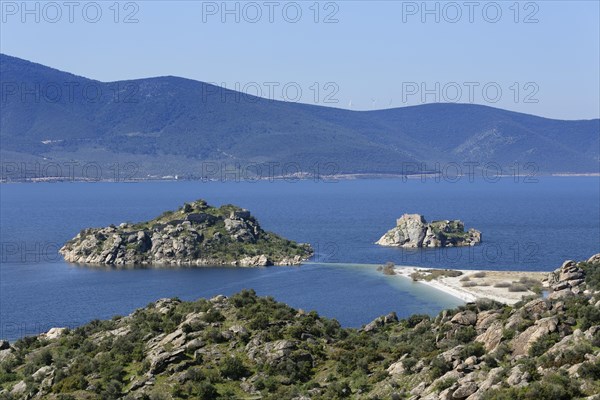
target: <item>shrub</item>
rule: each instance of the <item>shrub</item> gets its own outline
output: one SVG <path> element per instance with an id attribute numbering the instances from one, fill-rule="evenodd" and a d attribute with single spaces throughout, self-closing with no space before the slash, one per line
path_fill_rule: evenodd
<path id="1" fill-rule="evenodd" d="M 238 380 L 248 375 L 248 370 L 245 366 L 243 362 L 237 355 L 233 357 L 226 357 L 220 366 L 219 369 L 222 377 L 227 379 Z"/>
<path id="2" fill-rule="evenodd" d="M 211 308 L 211 309 L 207 311 L 203 318 L 205 322 L 211 323 L 224 321 L 225 317 L 217 310 L 213 308 Z"/>
<path id="3" fill-rule="evenodd" d="M 597 380 L 600 375 L 600 357 L 595 362 L 591 362 L 593 361 L 583 363 L 579 369 L 579 375 L 584 378 L 593 379 Z"/>
<path id="4" fill-rule="evenodd" d="M 438 378 L 446 373 L 452 369 L 452 364 L 448 362 L 442 357 L 436 357 L 431 360 L 430 367 L 430 375 L 432 379 Z"/>
<path id="5" fill-rule="evenodd" d="M 479 342 L 473 342 L 468 344 L 461 350 L 460 355 L 462 359 L 465 359 L 472 356 L 480 357 L 484 355 L 485 353 L 485 349 L 483 344 Z"/>
<path id="6" fill-rule="evenodd" d="M 512 283 L 508 288 L 509 292 L 524 292 L 528 291 L 528 289 L 525 285 L 517 283 Z"/>
<path id="7" fill-rule="evenodd" d="M 54 391 L 61 393 L 66 393 L 75 391 L 80 390 L 85 390 L 88 385 L 88 383 L 84 377 L 80 374 L 79 374 L 69 376 L 62 380 L 54 387 Z"/>
<path id="8" fill-rule="evenodd" d="M 252 289 L 245 289 L 238 293 L 237 293 L 229 299 L 236 308 L 242 308 L 249 305 L 256 303 L 257 299 L 256 292 Z"/>
<path id="9" fill-rule="evenodd" d="M 533 357 L 537 357 L 542 355 L 551 347 L 560 340 L 560 336 L 557 332 L 541 337 L 533 343 L 529 350 L 529 355 Z"/>
<path id="10" fill-rule="evenodd" d="M 436 383 L 434 387 L 434 391 L 440 392 L 448 388 L 449 388 L 457 382 L 457 378 L 448 378 L 443 380 Z"/>
<path id="11" fill-rule="evenodd" d="M 202 400 L 211 400 L 216 399 L 218 398 L 218 394 L 217 390 L 214 385 L 206 381 L 202 381 L 197 387 L 196 391 L 195 391 L 198 398 Z"/>
<path id="12" fill-rule="evenodd" d="M 495 284 L 494 283 L 494 287 L 499 288 L 507 288 L 511 286 L 511 283 L 507 282 L 499 282 Z"/>
<path id="13" fill-rule="evenodd" d="M 478 278 L 482 278 L 486 277 L 487 273 L 483 271 L 478 271 L 480 272 L 477 272 L 473 274 L 472 273 L 472 277 Z"/>
<path id="14" fill-rule="evenodd" d="M 586 284 L 591 288 L 595 290 L 600 290 L 600 263 L 594 263 L 582 262 L 577 265 L 584 270 L 586 274 L 585 279 Z"/>
<path id="15" fill-rule="evenodd" d="M 419 272 L 413 272 L 410 276 L 413 281 L 418 281 L 423 279 L 425 275 Z"/>
<path id="16" fill-rule="evenodd" d="M 395 264 L 391 262 L 387 262 L 383 267 L 383 271 L 384 275 L 396 275 L 396 273 L 394 269 L 395 265 Z"/>
<path id="17" fill-rule="evenodd" d="M 413 328 L 418 324 L 423 321 L 429 321 L 430 319 L 429 315 L 423 314 L 413 314 L 405 321 L 407 321 L 407 325 L 409 328 Z"/>
<path id="18" fill-rule="evenodd" d="M 470 326 L 466 326 L 464 327 L 460 327 L 460 328 L 456 330 L 454 337 L 459 343 L 468 343 L 472 341 L 477 335 L 477 333 L 474 327 Z"/>
<path id="19" fill-rule="evenodd" d="M 350 397 L 352 393 L 351 389 L 347 382 L 343 381 L 335 381 L 328 385 L 327 389 L 324 395 L 324 398 L 331 399 L 337 399 Z"/>

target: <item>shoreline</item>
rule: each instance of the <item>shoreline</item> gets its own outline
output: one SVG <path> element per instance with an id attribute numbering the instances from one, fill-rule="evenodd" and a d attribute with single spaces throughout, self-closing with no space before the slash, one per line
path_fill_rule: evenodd
<path id="1" fill-rule="evenodd" d="M 520 282 L 528 282 L 529 287 L 536 280 L 541 286 L 543 280 L 550 272 L 508 271 L 474 270 L 446 269 L 440 269 L 410 266 L 394 266 L 395 275 L 405 279 L 409 279 L 416 284 L 423 284 L 459 299 L 467 303 L 482 299 L 489 299 L 510 305 L 517 303 L 524 297 L 531 296 L 541 296 L 533 290 Z M 448 271 L 456 273 L 456 276 L 442 276 L 433 278 L 429 280 L 423 278 L 417 280 L 413 279 L 414 274 L 420 274 L 426 277 L 432 271 Z M 513 289 L 521 289 L 516 291 Z"/>
<path id="2" fill-rule="evenodd" d="M 216 178 L 177 178 L 173 176 L 160 176 L 148 178 L 135 178 L 133 177 L 125 179 L 96 179 L 72 176 L 61 177 L 20 178 L 12 179 L 0 178 L 0 184 L 37 183 L 52 183 L 67 182 L 71 183 L 75 182 L 80 183 L 131 183 L 154 182 L 201 182 L 205 183 L 212 182 L 239 182 L 239 180 L 233 179 L 227 180 Z M 400 174 L 354 173 L 348 174 L 324 175 L 315 176 L 305 175 L 286 175 L 266 177 L 258 177 L 255 179 L 248 179 L 248 181 L 308 181 L 318 179 L 324 181 L 341 181 L 371 179 L 398 179 L 407 180 L 440 179 L 443 175 L 432 173 L 428 173 L 404 175 Z M 495 178 L 532 178 L 557 177 L 600 177 L 600 173 L 593 172 L 585 173 L 546 173 L 533 176 L 524 174 L 505 174 L 493 176 Z M 469 175 L 460 175 L 459 178 L 465 178 L 469 179 Z"/>

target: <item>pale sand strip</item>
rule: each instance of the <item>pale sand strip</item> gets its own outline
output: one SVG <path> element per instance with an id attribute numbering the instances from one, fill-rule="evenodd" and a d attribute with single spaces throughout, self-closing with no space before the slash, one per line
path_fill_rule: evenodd
<path id="1" fill-rule="evenodd" d="M 511 283 L 516 282 L 523 278 L 535 279 L 541 282 L 548 274 L 548 272 L 503 271 L 469 270 L 453 270 L 462 272 L 462 275 L 457 277 L 441 277 L 430 281 L 420 280 L 414 284 L 424 284 L 458 298 L 466 302 L 472 302 L 476 300 L 485 298 L 508 304 L 513 304 L 519 301 L 526 296 L 537 296 L 537 294 L 531 291 L 521 292 L 510 292 L 507 287 L 494 287 L 495 284 L 502 283 Z M 412 280 L 411 275 L 416 272 L 422 272 L 433 269 L 428 268 L 408 266 L 396 266 L 394 270 L 396 274 L 405 278 Z M 478 286 L 466 287 L 463 286 L 464 282 L 460 280 L 469 277 L 469 282 L 475 282 Z M 476 277 L 472 275 L 479 274 L 486 274 L 482 277 Z"/>

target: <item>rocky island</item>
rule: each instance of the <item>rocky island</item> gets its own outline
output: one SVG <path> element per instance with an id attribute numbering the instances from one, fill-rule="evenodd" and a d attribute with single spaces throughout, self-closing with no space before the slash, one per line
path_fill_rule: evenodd
<path id="1" fill-rule="evenodd" d="M 134 265 L 225 265 L 244 266 L 297 265 L 311 256 L 313 251 L 309 244 L 300 244 L 283 238 L 273 233 L 264 231 L 249 211 L 232 205 L 225 205 L 219 208 L 209 206 L 205 201 L 200 200 L 187 204 L 175 211 L 168 211 L 153 220 L 134 224 L 124 223 L 117 226 L 84 229 L 74 238 L 66 243 L 59 251 L 68 262 L 119 266 Z"/>
<path id="2" fill-rule="evenodd" d="M 470 229 L 465 232 L 464 223 L 459 220 L 450 220 L 434 221 L 427 223 L 424 217 L 418 214 L 405 214 L 396 221 L 396 226 L 383 235 L 376 243 L 383 246 L 393 246 L 409 248 L 432 247 L 443 247 L 472 246 L 480 243 L 482 239 L 480 230 Z"/>
<path id="3" fill-rule="evenodd" d="M 54 328 L 44 334 L 12 342 L 0 341 L 0 399 L 294 399 L 299 400 L 360 399 L 469 400 L 597 399 L 600 387 L 600 254 L 582 262 L 567 261 L 547 278 L 552 294 L 545 298 L 529 298 L 511 306 L 488 300 L 479 300 L 434 316 L 416 315 L 401 320 L 393 313 L 378 318 L 359 329 L 344 328 L 335 320 L 292 308 L 269 297 L 259 297 L 250 289 L 229 297 L 221 296 L 189 302 L 172 299 L 161 299 L 126 316 L 93 322 L 74 329 Z"/>

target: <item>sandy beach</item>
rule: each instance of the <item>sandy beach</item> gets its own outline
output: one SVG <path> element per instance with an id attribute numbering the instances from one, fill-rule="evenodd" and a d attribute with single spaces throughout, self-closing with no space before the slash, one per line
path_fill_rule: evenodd
<path id="1" fill-rule="evenodd" d="M 549 272 L 500 271 L 470 270 L 443 270 L 409 266 L 394 266 L 394 272 L 400 277 L 410 279 L 416 284 L 424 284 L 458 298 L 466 302 L 471 302 L 485 298 L 508 304 L 513 304 L 528 296 L 535 296 L 540 295 L 530 289 L 539 288 Z"/>

